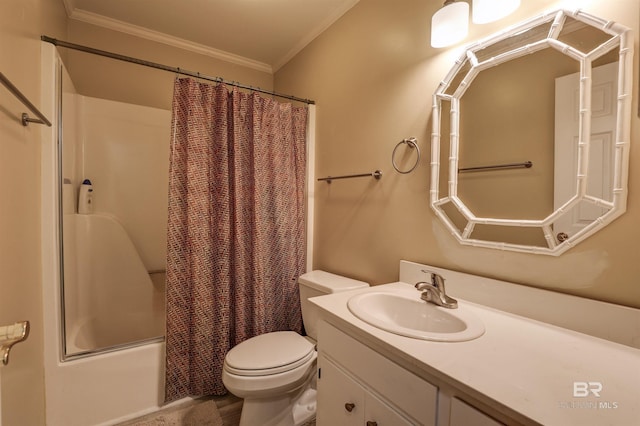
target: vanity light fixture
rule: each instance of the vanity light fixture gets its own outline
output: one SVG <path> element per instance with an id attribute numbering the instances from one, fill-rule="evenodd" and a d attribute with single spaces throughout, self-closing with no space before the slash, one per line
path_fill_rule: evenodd
<path id="1" fill-rule="evenodd" d="M 431 46 L 435 48 L 439 48 L 452 45 L 464 39 L 468 35 L 469 21 L 469 4 L 462 1 L 446 0 L 443 7 L 433 15 L 431 25 Z"/>
<path id="2" fill-rule="evenodd" d="M 473 0 L 472 7 L 472 22 L 476 24 L 483 24 L 493 22 L 507 16 L 516 10 L 520 4 L 520 0 Z"/>

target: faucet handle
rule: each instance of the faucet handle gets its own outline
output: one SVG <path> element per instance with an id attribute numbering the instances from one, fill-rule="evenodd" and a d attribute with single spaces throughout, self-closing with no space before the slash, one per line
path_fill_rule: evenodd
<path id="1" fill-rule="evenodd" d="M 431 287 L 437 294 L 437 299 L 434 299 L 434 295 L 427 293 L 422 296 L 423 300 L 437 304 L 446 308 L 457 308 L 457 300 L 450 297 L 446 294 L 445 287 L 445 278 L 436 272 L 424 269 L 423 268 L 422 273 L 430 274 L 431 278 L 431 282 L 430 284 L 424 281 L 416 283 L 415 287 L 419 290 L 426 290 L 426 287 Z"/>
<path id="2" fill-rule="evenodd" d="M 424 269 L 420 271 L 426 274 L 430 274 L 431 282 L 432 285 L 437 288 L 443 292 L 444 292 L 445 288 L 445 279 L 443 276 L 436 272 L 430 270 Z"/>

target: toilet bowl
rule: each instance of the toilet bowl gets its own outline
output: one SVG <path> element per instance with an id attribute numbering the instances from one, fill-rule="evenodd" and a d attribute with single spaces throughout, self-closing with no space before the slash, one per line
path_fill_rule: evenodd
<path id="1" fill-rule="evenodd" d="M 282 331 L 265 334 L 251 338 L 230 350 L 225 359 L 223 373 L 223 383 L 232 394 L 245 399 L 240 424 L 245 425 L 298 425 L 310 420 L 315 414 L 315 376 L 317 355 L 313 343 L 293 331 Z"/>
<path id="2" fill-rule="evenodd" d="M 317 313 L 312 305 L 307 302 L 309 298 L 325 294 L 367 287 L 368 284 L 322 271 L 313 271 L 302 275 L 298 278 L 303 320 L 308 336 L 304 337 L 293 331 L 280 331 L 268 333 L 251 338 L 232 348 L 225 357 L 222 379 L 225 386 L 229 392 L 244 399 L 240 422 L 240 426 L 299 426 L 314 418 L 316 410 L 316 364 L 317 354 L 315 347 Z"/>

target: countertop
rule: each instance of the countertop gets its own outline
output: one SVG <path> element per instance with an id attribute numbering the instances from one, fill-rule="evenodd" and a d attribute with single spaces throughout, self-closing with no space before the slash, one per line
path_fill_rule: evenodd
<path id="1" fill-rule="evenodd" d="M 435 342 L 404 337 L 375 328 L 355 317 L 348 309 L 347 302 L 354 295 L 369 291 L 386 291 L 419 297 L 419 293 L 408 283 L 397 282 L 364 289 L 311 298 L 313 304 L 320 308 L 322 318 L 425 380 L 445 381 L 461 391 L 503 413 L 505 407 L 520 420 L 526 419 L 545 425 L 604 425 L 627 426 L 640 425 L 640 350 L 624 345 L 474 303 L 458 298 L 459 308 L 472 312 L 484 323 L 486 330 L 482 336 L 474 340 L 463 342 Z"/>

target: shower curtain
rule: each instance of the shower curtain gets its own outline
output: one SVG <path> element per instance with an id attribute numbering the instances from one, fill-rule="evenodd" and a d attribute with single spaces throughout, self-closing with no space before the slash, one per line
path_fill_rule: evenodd
<path id="1" fill-rule="evenodd" d="M 185 78 L 176 78 L 174 89 L 169 187 L 167 276 L 167 309 L 165 398 L 167 402 L 187 396 L 218 395 L 226 393 L 221 378 L 224 357 L 231 347 L 253 336 L 272 331 L 287 330 L 301 331 L 302 323 L 297 278 L 305 270 L 305 188 L 307 108 L 282 104 L 254 93 L 250 94 L 228 89 L 223 85 L 212 85 Z"/>

